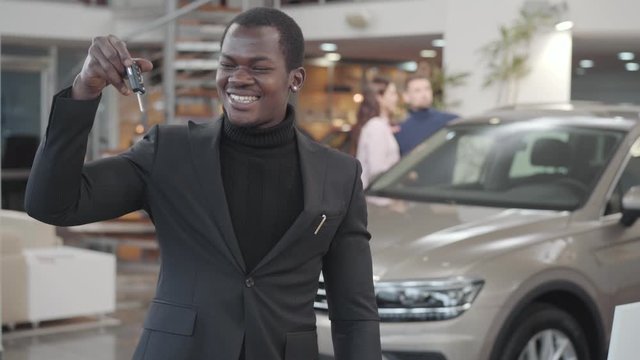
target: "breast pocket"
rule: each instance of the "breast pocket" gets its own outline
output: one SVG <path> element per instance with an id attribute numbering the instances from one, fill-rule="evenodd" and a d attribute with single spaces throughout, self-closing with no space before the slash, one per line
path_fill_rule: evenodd
<path id="1" fill-rule="evenodd" d="M 160 300 L 154 300 L 151 304 L 144 323 L 144 331 L 133 358 L 142 360 L 151 359 L 155 360 L 168 359 L 166 360 L 190 359 L 197 312 L 191 307 L 171 303 Z"/>
<path id="2" fill-rule="evenodd" d="M 324 243 L 328 246 L 336 232 L 343 218 L 342 214 L 328 213 L 323 213 L 317 217 L 312 225 L 312 240 L 319 243 Z"/>

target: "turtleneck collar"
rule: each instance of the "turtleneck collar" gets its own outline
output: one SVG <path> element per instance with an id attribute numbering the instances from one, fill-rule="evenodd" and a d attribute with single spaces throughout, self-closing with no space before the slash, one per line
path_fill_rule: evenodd
<path id="1" fill-rule="evenodd" d="M 223 119 L 223 133 L 226 139 L 245 146 L 260 148 L 269 148 L 276 147 L 295 142 L 295 130 L 294 126 L 295 118 L 295 112 L 293 107 L 288 104 L 284 120 L 275 126 L 267 128 L 246 127 L 236 126 L 230 122 L 225 112 Z"/>

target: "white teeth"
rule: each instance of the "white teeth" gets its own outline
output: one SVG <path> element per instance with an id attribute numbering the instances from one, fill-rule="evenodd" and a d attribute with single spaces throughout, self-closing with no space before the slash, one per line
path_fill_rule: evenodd
<path id="1" fill-rule="evenodd" d="M 258 97 L 256 96 L 242 96 L 231 94 L 229 94 L 229 96 L 232 101 L 244 104 L 248 104 L 258 100 Z"/>

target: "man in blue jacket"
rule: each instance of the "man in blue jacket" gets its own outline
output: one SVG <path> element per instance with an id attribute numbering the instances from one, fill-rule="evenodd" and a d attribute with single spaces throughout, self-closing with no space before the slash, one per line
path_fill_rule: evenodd
<path id="1" fill-rule="evenodd" d="M 457 115 L 436 110 L 431 108 L 433 100 L 433 94 L 430 81 L 426 76 L 416 75 L 408 78 L 405 85 L 405 90 L 403 94 L 403 99 L 409 108 L 410 114 L 408 118 L 401 124 L 400 130 L 396 135 L 402 157 L 407 154 L 414 148 L 424 140 L 439 130 L 448 122 L 458 117 Z"/>

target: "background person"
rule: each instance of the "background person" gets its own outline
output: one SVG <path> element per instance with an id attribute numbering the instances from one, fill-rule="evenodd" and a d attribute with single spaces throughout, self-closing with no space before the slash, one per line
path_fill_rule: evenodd
<path id="1" fill-rule="evenodd" d="M 414 148 L 424 140 L 442 128 L 450 121 L 458 117 L 457 115 L 451 113 L 443 112 L 431 108 L 433 100 L 433 94 L 430 80 L 426 76 L 418 75 L 407 77 L 403 94 L 403 101 L 407 104 L 409 112 L 409 117 L 400 125 L 400 129 L 395 135 L 399 146 L 401 157 L 407 154 Z"/>
<path id="2" fill-rule="evenodd" d="M 48 128 L 39 148 L 27 186 L 26 211 L 36 219 L 62 227 L 110 219 L 143 208 L 155 223 L 162 264 L 155 298 L 150 306 L 133 359 L 174 360 L 287 360 L 318 359 L 314 303 L 321 269 L 325 278 L 336 360 L 381 359 L 378 311 L 374 294 L 366 208 L 357 160 L 316 143 L 295 130 L 295 111 L 288 103 L 289 94 L 299 91 L 305 80 L 303 35 L 295 21 L 277 9 L 255 8 L 238 15 L 224 31 L 216 83 L 225 114 L 215 122 L 155 127 L 126 153 L 84 164 L 83 158 L 102 90 L 110 84 L 125 95 L 131 95 L 121 78 L 125 68 L 133 63 L 124 43 L 114 36 L 94 38 L 82 70 L 70 87 L 54 97 Z M 153 68 L 148 60 L 136 59 L 144 72 Z"/>
<path id="3" fill-rule="evenodd" d="M 362 165 L 362 180 L 365 187 L 376 177 L 396 163 L 400 158 L 398 145 L 394 137 L 391 121 L 398 102 L 398 95 L 395 85 L 386 79 L 375 77 L 365 90 L 362 102 L 357 114 L 356 136 L 354 140 L 357 145 L 356 157 Z"/>

